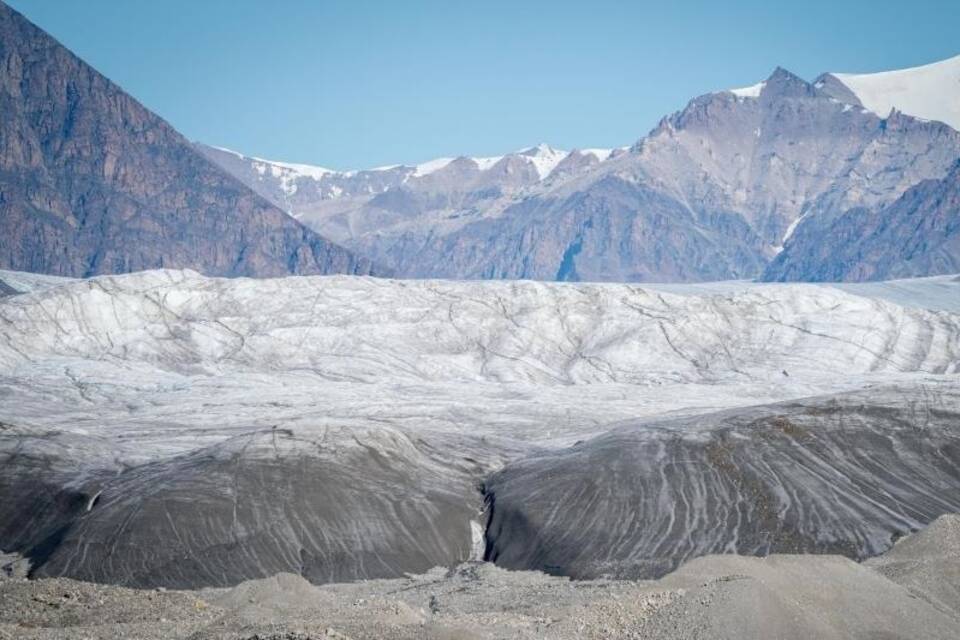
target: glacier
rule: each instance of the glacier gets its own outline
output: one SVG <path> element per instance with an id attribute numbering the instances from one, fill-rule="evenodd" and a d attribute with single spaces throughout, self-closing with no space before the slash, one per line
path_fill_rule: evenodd
<path id="1" fill-rule="evenodd" d="M 953 277 L 848 285 L 720 283 L 648 285 L 393 280 L 351 276 L 226 279 L 162 270 L 78 280 L 0 274 L 12 293 L 0 299 L 0 548 L 29 556 L 35 576 L 63 576 L 135 586 L 221 586 L 289 570 L 318 583 L 395 576 L 476 558 L 478 546 L 505 565 L 587 576 L 602 573 L 654 575 L 690 556 L 719 550 L 763 553 L 773 550 L 842 550 L 855 558 L 879 553 L 897 536 L 954 509 L 960 483 L 956 468 L 931 463 L 937 452 L 915 449 L 900 428 L 928 415 L 927 433 L 949 461 L 959 445 L 960 281 Z M 670 458 L 657 453 L 667 423 L 671 455 L 692 460 L 675 483 L 691 502 L 722 510 L 720 516 L 690 509 L 683 523 L 602 553 L 579 545 L 567 528 L 625 521 L 599 496 L 624 482 L 649 489 Z M 768 517 L 785 514 L 771 540 L 745 524 L 727 530 L 728 514 L 750 498 L 728 480 L 707 497 L 695 489 L 725 466 L 710 450 L 731 441 L 730 457 L 760 471 L 750 485 L 767 497 Z M 797 444 L 777 420 L 786 420 L 814 439 L 806 454 L 856 482 L 838 492 L 848 508 L 828 508 L 795 468 Z M 879 470 L 843 467 L 822 452 L 873 447 L 922 480 L 907 486 Z M 572 497 L 555 478 L 567 462 L 591 477 Z M 774 425 L 763 449 L 743 445 L 738 434 L 750 424 Z M 665 502 L 644 502 L 633 503 L 653 523 L 677 517 Z M 529 542 L 564 538 L 545 555 L 529 552 Z M 919 503 L 908 517 L 895 513 L 904 499 Z M 864 420 L 885 416 L 863 440 Z M 914 412 L 901 415 L 884 408 L 899 402 Z M 606 476 L 625 462 L 633 475 Z M 640 561 L 659 548 L 656 568 Z M 837 431 L 837 415 L 850 422 L 850 429 Z M 942 498 L 923 502 L 936 486 Z M 550 507 L 550 518 L 528 510 Z"/>

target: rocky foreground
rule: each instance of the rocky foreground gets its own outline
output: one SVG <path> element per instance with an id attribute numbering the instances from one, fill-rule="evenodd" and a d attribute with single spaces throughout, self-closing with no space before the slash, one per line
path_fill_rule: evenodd
<path id="1" fill-rule="evenodd" d="M 245 582 L 233 588 L 188 591 L 138 590 L 79 582 L 64 578 L 33 580 L 12 577 L 0 583 L 0 638 L 91 638 L 298 640 L 312 638 L 491 638 L 821 638 L 960 638 L 960 516 L 947 514 L 922 531 L 902 539 L 887 553 L 862 564 L 837 556 L 772 555 L 765 558 L 724 555 L 699 557 L 658 581 L 569 580 L 533 572 L 511 572 L 487 563 L 467 563 L 450 570 L 441 568 L 407 578 L 314 586 L 299 576 L 287 574 Z"/>

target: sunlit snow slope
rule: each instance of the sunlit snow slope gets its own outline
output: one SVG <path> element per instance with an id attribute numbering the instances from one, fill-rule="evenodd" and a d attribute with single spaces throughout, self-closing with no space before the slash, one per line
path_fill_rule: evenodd
<path id="1" fill-rule="evenodd" d="M 948 59 L 917 67 L 869 74 L 836 73 L 826 74 L 838 80 L 852 92 L 866 108 L 884 118 L 894 109 L 921 118 L 943 122 L 960 131 L 960 55 Z"/>

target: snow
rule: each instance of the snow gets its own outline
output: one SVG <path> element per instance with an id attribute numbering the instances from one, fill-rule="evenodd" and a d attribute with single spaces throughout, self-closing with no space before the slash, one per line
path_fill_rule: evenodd
<path id="1" fill-rule="evenodd" d="M 53 287 L 0 298 L 0 391 L 16 403 L 6 403 L 0 421 L 40 428 L 81 429 L 119 441 L 135 458 L 187 450 L 249 430 L 281 423 L 304 433 L 334 425 L 352 429 L 396 428 L 468 433 L 525 442 L 571 442 L 606 429 L 610 422 L 674 412 L 689 413 L 858 389 L 870 384 L 940 378 L 960 368 L 960 319 L 955 310 L 928 311 L 927 305 L 960 304 L 960 281 L 952 277 L 858 285 L 723 283 L 687 285 L 587 284 L 512 282 L 401 281 L 344 276 L 257 279 L 209 279 L 191 271 L 154 271 L 60 283 Z"/>
<path id="2" fill-rule="evenodd" d="M 960 275 L 947 275 L 876 282 L 848 283 L 834 283 L 830 286 L 858 295 L 884 299 L 905 307 L 923 308 L 960 314 Z"/>
<path id="3" fill-rule="evenodd" d="M 268 173 L 278 177 L 292 174 L 296 177 L 308 177 L 319 181 L 324 175 L 342 173 L 327 168 L 314 165 L 276 161 L 253 156 L 248 156 L 228 148 L 210 145 L 210 148 L 232 155 L 238 158 L 252 161 L 254 169 L 261 175 Z"/>
<path id="4" fill-rule="evenodd" d="M 296 180 L 304 178 L 318 180 L 326 176 L 337 177 L 349 177 L 357 174 L 357 171 L 338 171 L 313 165 L 269 160 L 252 156 L 247 156 L 227 148 L 213 147 L 219 150 L 251 161 L 251 167 L 261 176 L 269 176 L 277 178 L 281 181 L 281 187 L 289 196 L 297 192 Z M 487 171 L 507 155 L 519 156 L 533 165 L 541 180 L 547 177 L 560 162 L 569 155 L 569 152 L 555 149 L 544 143 L 504 155 L 480 157 L 469 157 L 481 171 Z M 421 177 L 429 175 L 447 166 L 454 161 L 455 157 L 441 157 L 414 165 L 410 177 Z M 602 148 L 581 149 L 581 153 L 594 155 L 600 161 L 608 160 L 616 149 Z M 396 164 L 377 167 L 367 171 L 388 171 L 402 169 L 411 165 Z"/>
<path id="5" fill-rule="evenodd" d="M 569 153 L 566 151 L 555 150 L 544 142 L 534 147 L 517 153 L 533 164 L 541 180 L 547 177 L 553 170 Z"/>
<path id="6" fill-rule="evenodd" d="M 241 159 L 248 160 L 252 169 L 261 177 L 271 177 L 279 179 L 281 188 L 288 196 L 297 193 L 297 181 L 301 179 L 320 180 L 327 176 L 349 177 L 357 172 L 339 172 L 320 166 L 271 160 L 253 156 L 247 156 L 236 151 L 224 147 L 210 146 L 213 148 Z"/>
<path id="7" fill-rule="evenodd" d="M 481 171 L 485 171 L 489 169 L 502 159 L 505 156 L 494 156 L 492 157 L 472 157 L 471 159 L 477 164 Z"/>
<path id="8" fill-rule="evenodd" d="M 251 159 L 257 162 L 265 163 L 273 168 L 275 176 L 279 172 L 291 173 L 299 177 L 307 177 L 315 180 L 319 180 L 325 175 L 339 173 L 330 169 L 313 165 L 275 161 L 253 157 Z"/>
<path id="9" fill-rule="evenodd" d="M 4 284 L 15 291 L 24 293 L 75 282 L 72 278 L 23 272 L 4 270 L 0 270 L 0 283 Z"/>
<path id="10" fill-rule="evenodd" d="M 758 98 L 766 82 L 760 82 L 760 83 L 746 87 L 734 89 L 730 89 L 729 92 L 739 97 L 748 98 Z"/>
<path id="11" fill-rule="evenodd" d="M 915 117 L 943 122 L 960 131 L 960 55 L 945 60 L 917 67 L 869 74 L 834 73 L 830 74 L 850 89 L 866 108 L 884 118 L 894 109 Z"/>
<path id="12" fill-rule="evenodd" d="M 263 178 L 268 176 L 279 179 L 281 189 L 288 195 L 293 195 L 298 191 L 297 181 L 304 178 L 318 181 L 327 175 L 349 176 L 353 173 L 336 172 L 328 168 L 306 164 L 275 161 L 253 156 L 248 156 L 227 148 L 213 146 L 213 148 L 241 159 L 248 160 L 252 169 Z"/>
<path id="13" fill-rule="evenodd" d="M 228 148 L 214 145 L 208 145 L 209 147 L 217 150 L 234 156 L 241 159 L 245 159 L 248 157 L 236 151 Z"/>
<path id="14" fill-rule="evenodd" d="M 237 535 L 277 520 L 268 537 L 297 556 L 305 548 L 299 535 L 288 548 L 289 531 L 319 531 L 331 544 L 389 536 L 377 549 L 415 548 L 426 539 L 408 523 L 444 521 L 454 513 L 420 501 L 424 492 L 474 498 L 455 512 L 462 558 L 482 559 L 485 546 L 477 480 L 515 460 L 626 427 L 637 433 L 637 420 L 690 417 L 669 427 L 693 438 L 718 424 L 707 412 L 894 385 L 923 388 L 907 401 L 919 411 L 947 408 L 940 389 L 955 390 L 960 361 L 960 313 L 925 309 L 925 302 L 960 301 L 960 280 L 867 284 L 849 291 L 828 284 L 713 283 L 692 285 L 568 284 L 521 281 L 468 282 L 336 276 L 247 279 L 208 278 L 191 271 L 164 270 L 70 281 L 0 298 L 0 386 L 1 457 L 39 483 L 63 476 L 88 510 L 77 523 L 110 523 L 97 531 L 124 530 L 125 540 L 144 540 L 136 532 L 157 526 L 151 517 L 139 520 L 141 504 L 148 504 L 208 550 L 213 539 L 245 544 Z M 356 484 L 360 493 L 331 492 L 334 501 L 363 495 L 356 509 L 301 509 L 288 497 L 291 486 L 327 488 L 321 477 L 334 486 Z M 240 519 L 204 518 L 195 505 L 237 504 L 237 495 L 245 496 Z M 704 503 L 707 494 L 684 484 L 682 508 Z M 262 511 L 262 495 L 283 496 L 279 508 Z M 274 492 L 265 484 L 288 473 L 290 478 Z M 810 513 L 834 515 L 818 501 Z M 123 471 L 121 478 L 104 485 L 103 477 Z M 32 279 L 0 273 L 9 281 Z M 391 510 L 401 496 L 404 511 Z"/>
<path id="15" fill-rule="evenodd" d="M 449 165 L 454 159 L 450 157 L 444 157 L 432 160 L 416 165 L 414 170 L 413 175 L 417 177 L 428 175 Z"/>
<path id="16" fill-rule="evenodd" d="M 296 193 L 298 189 L 297 180 L 304 178 L 319 180 L 324 176 L 333 173 L 328 170 L 318 167 L 313 167 L 309 165 L 298 165 L 290 163 L 279 163 L 251 157 L 251 166 L 261 177 L 270 176 L 279 179 L 281 188 L 288 196 Z"/>
<path id="17" fill-rule="evenodd" d="M 589 148 L 585 149 L 581 149 L 580 152 L 584 154 L 594 155 L 598 160 L 602 162 L 610 158 L 614 150 L 613 148 Z"/>
<path id="18" fill-rule="evenodd" d="M 554 149 L 548 145 L 543 143 L 536 146 L 507 154 L 517 156 L 531 163 L 537 171 L 540 179 L 545 178 L 570 153 Z M 416 165 L 412 175 L 418 177 L 428 175 L 449 165 L 456 158 L 448 157 L 442 157 Z M 480 157 L 468 157 L 483 171 L 488 170 L 505 157 L 505 155 L 500 156 Z M 583 151 L 593 153 L 600 159 L 605 160 L 613 151 L 608 149 L 592 149 Z"/>
<path id="19" fill-rule="evenodd" d="M 800 222 L 806 217 L 806 214 L 803 214 L 791 222 L 787 228 L 781 241 L 780 246 L 781 250 L 786 243 L 791 236 L 792 236 Z"/>

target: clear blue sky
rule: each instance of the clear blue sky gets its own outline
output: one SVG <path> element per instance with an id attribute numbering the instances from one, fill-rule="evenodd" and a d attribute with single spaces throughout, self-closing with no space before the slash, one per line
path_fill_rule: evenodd
<path id="1" fill-rule="evenodd" d="M 263 157 L 348 169 L 424 160 L 444 155 L 493 155 L 544 141 L 560 148 L 628 145 L 648 131 L 662 116 L 683 106 L 688 99 L 708 91 L 756 83 L 779 64 L 810 80 L 821 71 L 874 71 L 920 64 L 960 54 L 960 0 L 762 2 L 607 2 L 599 0 L 535 2 L 232 0 L 6 0 L 191 138 Z"/>

